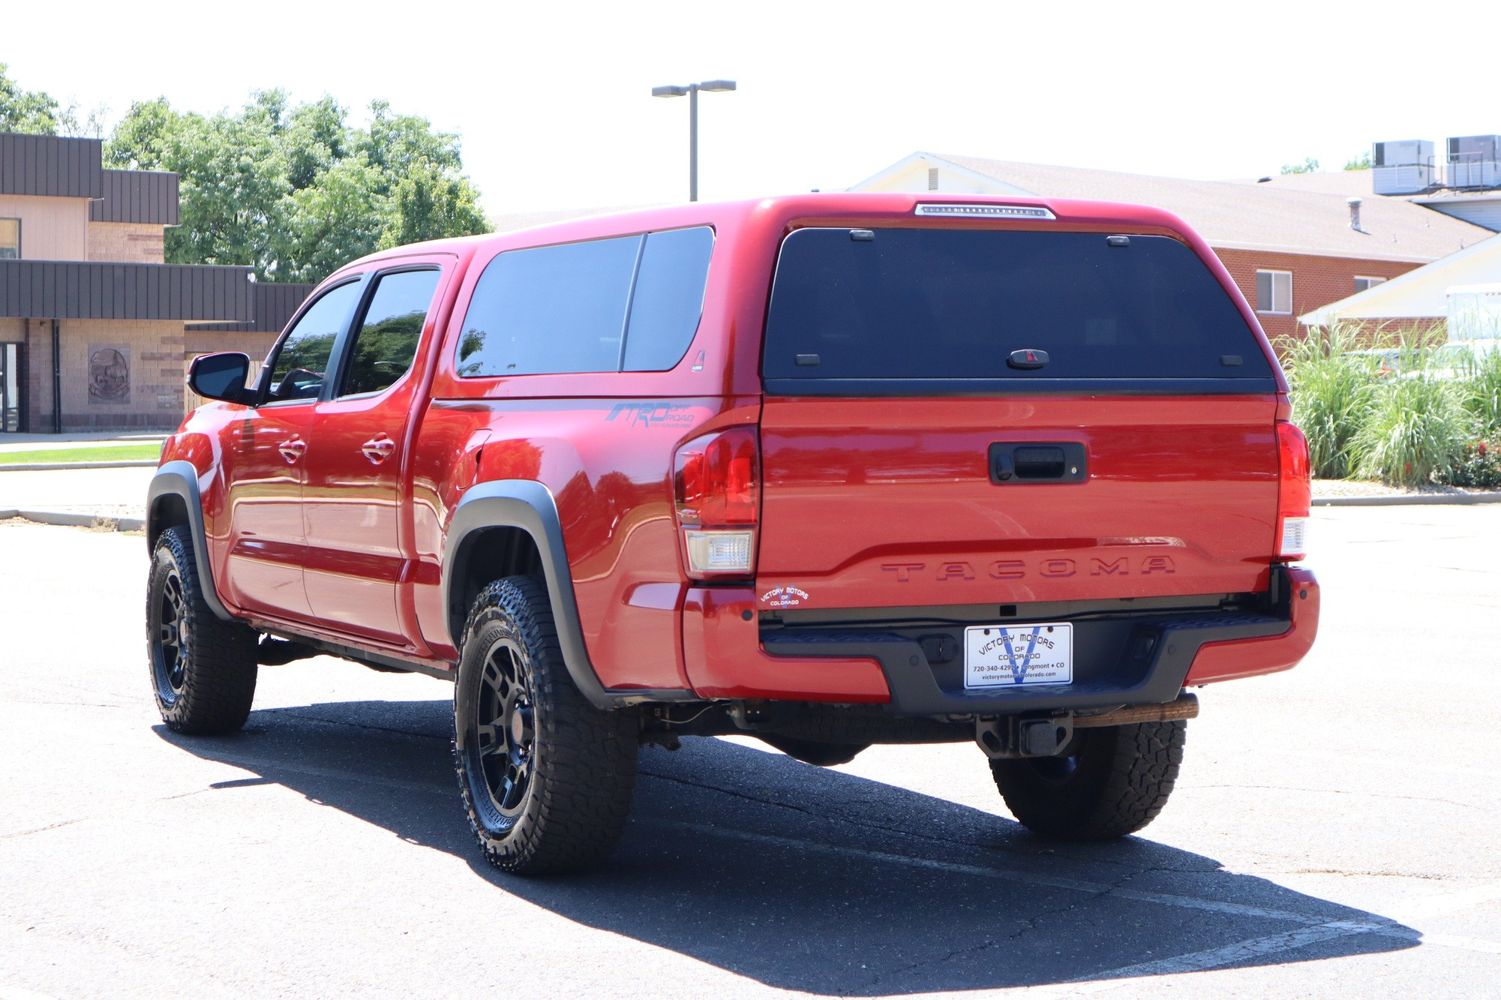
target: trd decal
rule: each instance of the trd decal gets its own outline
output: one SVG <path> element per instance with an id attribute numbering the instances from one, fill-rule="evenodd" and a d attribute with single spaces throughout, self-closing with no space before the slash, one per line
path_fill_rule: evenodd
<path id="1" fill-rule="evenodd" d="M 631 402 L 625 402 L 614 405 L 607 416 L 607 421 L 623 420 L 628 427 L 648 427 L 655 425 L 687 426 L 693 423 L 692 408 L 684 405 L 647 402 L 643 403 Z"/>
<path id="2" fill-rule="evenodd" d="M 809 599 L 809 593 L 795 586 L 779 586 L 762 595 L 759 600 L 767 606 L 773 608 L 786 608 L 795 607 Z"/>

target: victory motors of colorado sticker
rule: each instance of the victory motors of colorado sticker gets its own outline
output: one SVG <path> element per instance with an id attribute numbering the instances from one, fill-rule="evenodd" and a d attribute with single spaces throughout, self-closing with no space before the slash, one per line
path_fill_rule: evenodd
<path id="1" fill-rule="evenodd" d="M 779 586 L 762 595 L 760 601 L 766 606 L 772 608 L 788 608 L 795 607 L 809 599 L 809 593 L 795 586 Z"/>

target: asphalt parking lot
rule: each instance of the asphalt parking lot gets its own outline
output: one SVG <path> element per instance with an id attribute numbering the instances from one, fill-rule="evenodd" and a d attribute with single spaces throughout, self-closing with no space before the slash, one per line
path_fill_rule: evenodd
<path id="1" fill-rule="evenodd" d="M 1501 505 L 1318 509 L 1310 559 L 1324 583 L 1324 625 L 1312 656 L 1292 673 L 1201 690 L 1203 716 L 1191 724 L 1183 777 L 1163 816 L 1140 835 L 1109 846 L 1055 846 L 1031 837 L 1007 816 L 975 747 L 875 748 L 839 769 L 817 769 L 739 741 L 689 741 L 682 751 L 645 750 L 632 823 L 610 868 L 570 880 L 518 881 L 490 871 L 471 844 L 448 763 L 449 689 L 439 680 L 375 673 L 327 658 L 264 670 L 247 732 L 225 739 L 182 739 L 160 726 L 148 688 L 141 631 L 146 552 L 141 536 L 0 521 L 0 997 L 577 995 L 643 997 L 1019 993 L 1026 996 L 1495 996 L 1501 986 Z"/>

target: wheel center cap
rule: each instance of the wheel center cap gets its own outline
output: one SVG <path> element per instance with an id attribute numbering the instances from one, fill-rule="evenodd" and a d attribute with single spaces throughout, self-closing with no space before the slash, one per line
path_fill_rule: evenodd
<path id="1" fill-rule="evenodd" d="M 520 748 L 524 745 L 526 732 L 525 722 L 520 706 L 514 706 L 510 720 L 510 741 L 513 747 Z"/>

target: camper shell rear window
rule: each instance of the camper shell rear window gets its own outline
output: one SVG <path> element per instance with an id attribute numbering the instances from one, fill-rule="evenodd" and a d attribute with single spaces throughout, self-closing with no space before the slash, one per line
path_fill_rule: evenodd
<path id="1" fill-rule="evenodd" d="M 1275 376 L 1257 338 L 1230 296 L 1191 248 L 1170 237 L 1153 235 L 973 229 L 871 229 L 809 228 L 794 231 L 783 240 L 769 304 L 763 358 L 766 390 L 780 394 L 902 394 L 1016 391 L 1275 392 Z"/>

